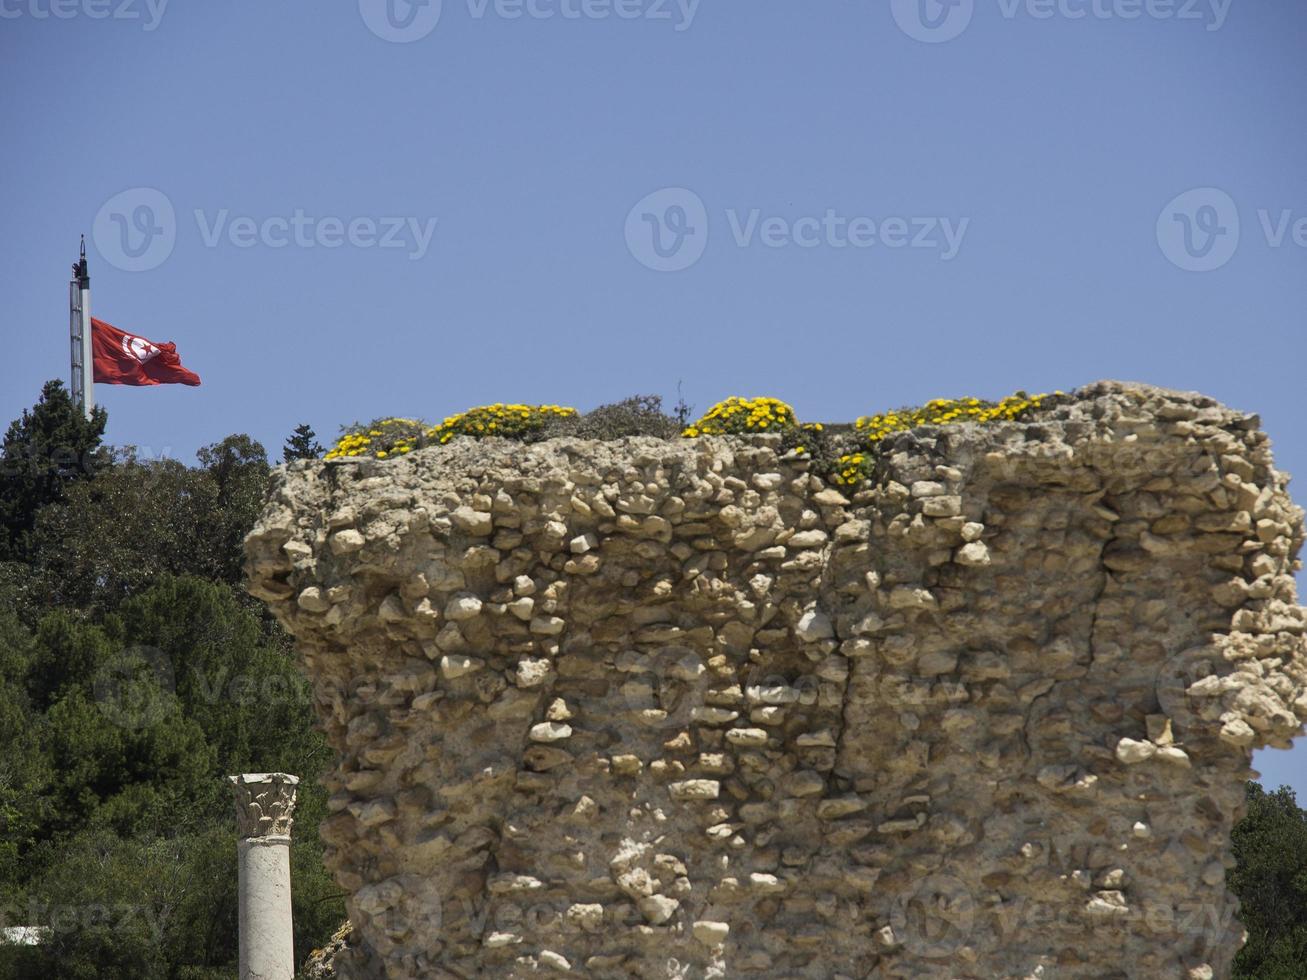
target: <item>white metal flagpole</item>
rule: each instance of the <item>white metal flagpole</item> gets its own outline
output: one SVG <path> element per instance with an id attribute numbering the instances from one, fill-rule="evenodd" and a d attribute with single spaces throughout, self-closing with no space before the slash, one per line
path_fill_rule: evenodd
<path id="1" fill-rule="evenodd" d="M 94 409 L 92 337 L 93 330 L 90 311 L 90 282 L 84 236 L 82 236 L 79 261 L 73 265 L 73 276 L 70 285 L 70 315 L 71 393 L 74 400 L 82 409 L 89 421 Z"/>

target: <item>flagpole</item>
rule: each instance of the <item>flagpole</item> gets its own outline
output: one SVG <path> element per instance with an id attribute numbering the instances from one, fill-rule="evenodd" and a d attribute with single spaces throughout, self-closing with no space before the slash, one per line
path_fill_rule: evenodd
<path id="1" fill-rule="evenodd" d="M 82 236 L 79 259 L 73 266 L 72 280 L 70 284 L 70 323 L 71 391 L 74 400 L 89 421 L 94 410 L 92 332 L 90 309 L 90 281 L 84 236 Z"/>

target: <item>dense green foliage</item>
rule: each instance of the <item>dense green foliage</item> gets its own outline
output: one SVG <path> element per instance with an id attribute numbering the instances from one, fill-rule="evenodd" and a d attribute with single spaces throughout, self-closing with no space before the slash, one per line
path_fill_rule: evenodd
<path id="1" fill-rule="evenodd" d="M 0 926 L 47 926 L 46 940 L 36 947 L 0 946 L 0 977 L 208 980 L 236 975 L 235 819 L 228 773 L 287 770 L 302 777 L 292 856 L 296 951 L 302 957 L 321 945 L 344 917 L 342 899 L 323 868 L 316 828 L 325 813 L 325 796 L 315 780 L 329 763 L 329 750 L 313 726 L 309 690 L 293 666 L 288 640 L 261 608 L 240 591 L 241 543 L 262 503 L 269 471 L 264 449 L 246 436 L 232 436 L 199 452 L 199 467 L 101 449 L 104 412 L 86 423 L 57 382 L 49 384 L 39 404 L 8 429 L 0 471 L 0 734 L 0 914 Z"/>
<path id="2" fill-rule="evenodd" d="M 1234 828 L 1233 841 L 1237 866 L 1228 873 L 1228 884 L 1241 901 L 1240 918 L 1249 937 L 1236 962 L 1234 976 L 1251 980 L 1299 980 L 1307 975 L 1307 812 L 1297 806 L 1294 792 L 1285 786 L 1269 794 L 1257 783 L 1247 784 L 1247 816 Z"/>
<path id="3" fill-rule="evenodd" d="M 38 404 L 8 427 L 0 453 L 0 561 L 21 558 L 31 550 L 27 539 L 37 515 L 44 506 L 62 499 L 67 488 L 93 477 L 105 460 L 99 444 L 108 418 L 103 409 L 96 409 L 91 420 L 86 420 L 59 381 L 50 381 L 45 386 Z"/>

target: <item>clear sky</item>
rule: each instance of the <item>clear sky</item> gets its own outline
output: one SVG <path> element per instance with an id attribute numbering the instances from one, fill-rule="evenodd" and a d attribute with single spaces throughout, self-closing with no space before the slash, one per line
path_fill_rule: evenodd
<path id="1" fill-rule="evenodd" d="M 109 440 L 191 460 L 197 446 L 246 431 L 275 451 L 294 425 L 307 420 L 326 439 L 344 422 L 394 414 L 433 418 L 496 400 L 594 405 L 635 393 L 685 394 L 700 409 L 729 394 L 780 396 L 807 419 L 839 420 L 933 397 L 1067 389 L 1108 376 L 1203 391 L 1264 418 L 1283 469 L 1307 472 L 1302 386 L 1307 279 L 1307 6 L 1299 0 L 447 0 L 172 2 L 162 0 L 0 0 L 0 331 L 0 419 L 11 419 L 34 401 L 45 378 L 67 376 L 67 280 L 80 232 L 88 233 L 95 315 L 156 341 L 173 340 L 204 387 L 97 388 L 110 413 Z M 1307 749 L 1258 756 L 1267 783 L 1290 782 L 1307 801 Z"/>

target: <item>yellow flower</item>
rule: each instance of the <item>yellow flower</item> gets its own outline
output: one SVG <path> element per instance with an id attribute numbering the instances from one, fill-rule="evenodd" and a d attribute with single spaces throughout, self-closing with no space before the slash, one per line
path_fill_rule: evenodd
<path id="1" fill-rule="evenodd" d="M 868 444 L 875 444 L 893 433 L 925 425 L 946 425 L 964 421 L 983 423 L 1001 419 L 1016 420 L 1032 409 L 1040 407 L 1046 396 L 1013 395 L 996 403 L 987 403 L 974 397 L 963 399 L 932 399 L 919 408 L 894 411 L 857 419 L 854 429 L 865 433 Z"/>
<path id="2" fill-rule="evenodd" d="M 696 423 L 683 430 L 682 437 L 693 438 L 707 435 L 738 434 L 775 428 L 790 428 L 795 425 L 792 407 L 774 398 L 762 398 L 748 399 L 737 396 L 732 396 L 712 406 Z"/>

